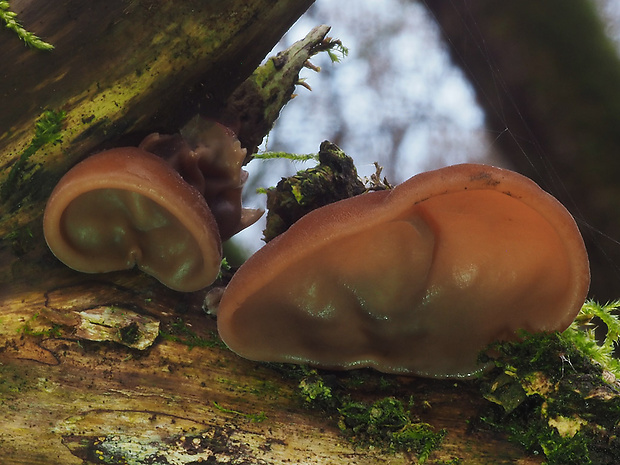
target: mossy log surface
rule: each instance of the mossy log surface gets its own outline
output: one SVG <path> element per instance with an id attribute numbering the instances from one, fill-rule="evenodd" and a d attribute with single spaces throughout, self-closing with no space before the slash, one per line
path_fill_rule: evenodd
<path id="1" fill-rule="evenodd" d="M 414 455 L 387 452 L 351 443 L 338 429 L 338 412 L 325 413 L 308 407 L 299 396 L 296 380 L 286 378 L 274 367 L 241 359 L 222 346 L 215 334 L 215 321 L 201 310 L 201 294 L 179 294 L 165 289 L 156 281 L 136 273 L 128 272 L 76 280 L 76 273 L 60 268 L 54 277 L 11 286 L 0 301 L 2 312 L 0 331 L 0 451 L 4 464 L 51 465 L 114 463 L 193 463 L 201 458 L 207 463 L 232 463 L 273 464 L 287 463 L 398 464 L 417 463 Z M 441 446 L 426 463 L 442 463 L 461 457 L 459 464 L 540 464 L 494 433 L 468 430 L 468 420 L 475 417 L 485 402 L 472 381 L 442 381 L 390 376 L 388 391 L 358 388 L 355 395 L 368 401 L 391 395 L 407 398 L 412 395 L 421 420 L 448 431 Z M 151 347 L 141 352 L 117 343 L 80 340 L 71 325 L 78 312 L 97 306 L 112 306 L 160 320 L 162 334 Z M 382 375 L 371 372 L 362 373 L 368 384 L 375 385 Z M 352 373 L 335 374 L 343 384 Z M 151 462 L 157 456 L 162 462 Z"/>

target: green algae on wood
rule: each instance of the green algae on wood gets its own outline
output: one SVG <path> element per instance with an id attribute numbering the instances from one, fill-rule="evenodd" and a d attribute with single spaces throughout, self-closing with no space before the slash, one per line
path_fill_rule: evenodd
<path id="1" fill-rule="evenodd" d="M 62 141 L 62 136 L 61 132 L 66 114 L 63 110 L 56 111 L 50 110 L 46 110 L 41 115 L 35 124 L 33 137 L 29 144 L 21 152 L 15 163 L 11 167 L 8 175 L 0 187 L 0 200 L 5 203 L 11 196 L 15 195 L 21 201 L 25 194 L 17 192 L 26 188 L 23 184 L 24 173 L 28 159 L 32 157 L 38 150 L 49 144 L 55 145 Z M 26 191 L 33 191 L 32 187 Z M 39 184 L 36 188 L 41 189 Z"/>

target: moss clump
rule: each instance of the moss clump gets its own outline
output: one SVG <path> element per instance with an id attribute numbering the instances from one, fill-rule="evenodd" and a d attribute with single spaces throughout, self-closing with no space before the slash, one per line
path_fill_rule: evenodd
<path id="1" fill-rule="evenodd" d="M 412 401 L 407 407 L 399 400 L 391 397 L 387 397 L 370 403 L 346 401 L 338 410 L 340 414 L 339 426 L 342 431 L 356 442 L 369 445 L 383 447 L 395 452 L 412 452 L 417 454 L 419 463 L 424 463 L 429 457 L 431 452 L 437 448 L 446 434 L 446 430 L 435 431 L 431 425 L 416 420 L 411 413 Z"/>
<path id="2" fill-rule="evenodd" d="M 311 370 L 307 376 L 301 379 L 298 386 L 299 390 L 299 393 L 305 402 L 310 403 L 315 403 L 332 408 L 337 407 L 337 401 L 332 395 L 332 389 L 325 383 L 323 379 L 315 370 Z"/>
<path id="3" fill-rule="evenodd" d="M 366 190 L 364 184 L 359 178 L 352 159 L 334 144 L 326 141 L 321 144 L 318 156 L 319 163 L 316 167 L 300 172 L 293 176 L 281 180 L 275 188 L 271 188 L 266 191 L 268 212 L 266 228 L 264 232 L 264 239 L 266 243 L 288 229 L 296 221 L 311 211 L 325 205 L 361 194 Z"/>
<path id="4" fill-rule="evenodd" d="M 620 360 L 613 355 L 620 338 L 620 320 L 615 313 L 620 306 L 620 301 L 609 302 L 605 305 L 601 305 L 593 301 L 586 301 L 576 319 L 562 335 L 564 340 L 572 342 L 582 353 L 601 365 L 603 369 L 609 371 L 616 377 L 620 377 Z M 599 322 L 603 324 L 604 334 L 602 341 L 598 340 L 597 333 L 601 333 Z"/>
<path id="5" fill-rule="evenodd" d="M 618 422 L 620 418 L 620 383 L 609 369 L 615 367 L 608 352 L 616 345 L 618 338 L 614 322 L 618 320 L 611 314 L 616 304 L 603 307 L 588 301 L 573 325 L 563 333 L 524 335 L 521 342 L 499 343 L 493 345 L 495 356 L 490 359 L 496 367 L 484 376 L 481 383 L 483 396 L 495 404 L 482 417 L 483 422 L 508 434 L 511 439 L 523 445 L 528 451 L 545 455 L 548 465 L 616 464 L 620 453 L 620 439 L 617 434 Z M 602 344 L 595 341 L 593 330 L 580 328 L 586 322 L 590 325 L 590 314 L 605 312 L 601 319 L 611 323 Z"/>
<path id="6" fill-rule="evenodd" d="M 431 425 L 420 421 L 413 413 L 414 401 L 411 397 L 405 402 L 394 397 L 389 396 L 370 402 L 353 399 L 352 394 L 356 389 L 352 386 L 342 384 L 343 380 L 327 380 L 316 371 L 301 367 L 305 375 L 299 381 L 299 394 L 305 405 L 322 411 L 335 419 L 340 430 L 354 443 L 364 447 L 378 447 L 388 451 L 413 453 L 417 455 L 419 463 L 424 463 L 433 451 L 438 448 L 446 434 L 445 430 L 436 431 Z M 354 384 L 358 381 L 353 379 Z"/>

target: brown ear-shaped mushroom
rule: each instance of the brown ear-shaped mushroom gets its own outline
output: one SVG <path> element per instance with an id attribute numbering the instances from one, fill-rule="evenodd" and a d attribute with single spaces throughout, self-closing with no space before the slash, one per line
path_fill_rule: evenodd
<path id="1" fill-rule="evenodd" d="M 201 194 L 185 182 L 178 173 L 159 157 L 134 147 L 125 147 L 102 152 L 86 159 L 68 171 L 55 188 L 48 201 L 44 216 L 44 234 L 49 247 L 57 258 L 75 270 L 91 273 L 107 272 L 137 267 L 173 289 L 186 292 L 198 290 L 211 284 L 218 274 L 221 261 L 221 243 L 216 222 Z"/>
<path id="2" fill-rule="evenodd" d="M 183 178 L 203 194 L 218 224 L 221 238 L 225 240 L 257 221 L 264 212 L 260 210 L 242 208 L 241 202 L 242 190 L 249 174 L 241 168 L 247 153 L 231 130 L 216 122 L 197 115 L 193 118 L 181 129 L 180 134 L 170 135 L 151 134 L 142 141 L 139 147 L 163 158 L 180 173 Z"/>
<path id="3" fill-rule="evenodd" d="M 515 339 L 518 328 L 533 332 L 564 330 L 572 321 L 585 300 L 589 285 L 589 266 L 583 240 L 571 215 L 559 202 L 528 179 L 511 171 L 483 165 L 463 164 L 417 175 L 390 191 L 373 192 L 331 204 L 311 212 L 256 253 L 236 273 L 224 293 L 218 311 L 218 329 L 224 342 L 239 355 L 253 360 L 304 363 L 327 368 L 349 369 L 368 366 L 387 373 L 417 374 L 432 377 L 469 376 L 478 371 L 477 356 L 492 341 Z"/>

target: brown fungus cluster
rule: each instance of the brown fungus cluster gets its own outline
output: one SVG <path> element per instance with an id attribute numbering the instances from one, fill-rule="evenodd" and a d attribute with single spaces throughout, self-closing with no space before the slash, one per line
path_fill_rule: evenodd
<path id="1" fill-rule="evenodd" d="M 218 273 L 222 257 L 221 242 L 258 219 L 263 212 L 241 208 L 241 191 L 248 174 L 240 168 L 245 154 L 234 134 L 225 127 L 201 117 L 195 117 L 181 130 L 181 135 L 165 136 L 154 134 L 147 137 L 139 147 L 125 147 L 108 150 L 87 158 L 66 173 L 52 192 L 46 207 L 43 224 L 46 241 L 53 254 L 69 267 L 86 273 L 100 273 L 137 267 L 173 289 L 186 292 L 202 289 L 214 281 Z"/>
<path id="2" fill-rule="evenodd" d="M 156 154 L 167 161 L 185 180 L 202 194 L 217 222 L 222 240 L 226 240 L 258 220 L 263 212 L 259 210 L 242 208 L 241 203 L 242 190 L 249 174 L 241 168 L 247 153 L 231 130 L 215 121 L 196 116 L 181 129 L 180 134 L 169 135 L 151 134 L 144 139 L 139 146 L 143 150 Z"/>

